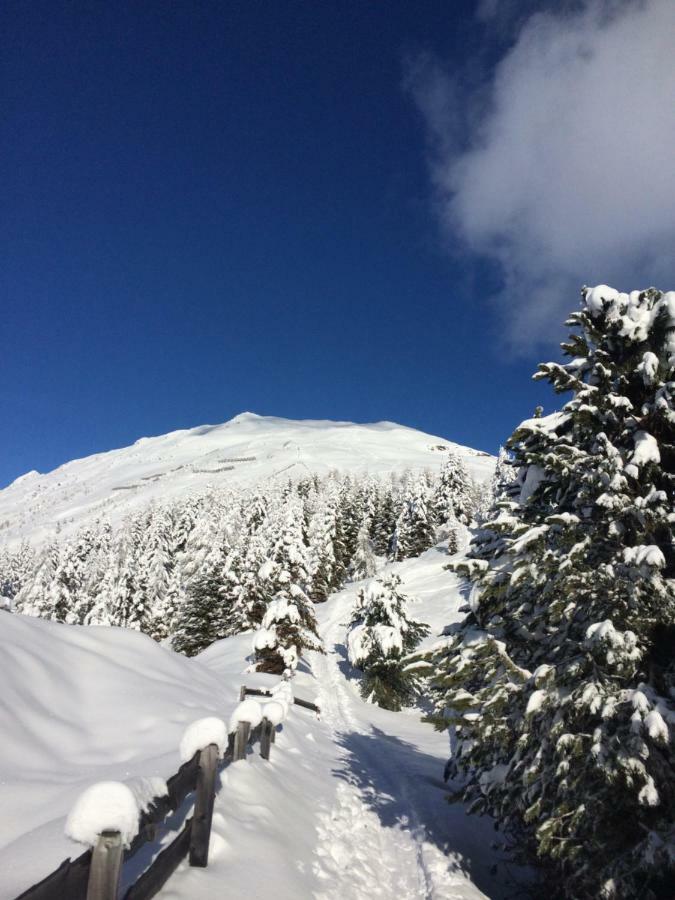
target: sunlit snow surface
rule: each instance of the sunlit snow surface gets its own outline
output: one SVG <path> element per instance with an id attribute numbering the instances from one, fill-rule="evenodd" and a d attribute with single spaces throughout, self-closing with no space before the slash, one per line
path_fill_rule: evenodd
<path id="1" fill-rule="evenodd" d="M 473 477 L 484 481 L 492 475 L 495 458 L 410 428 L 386 422 L 364 425 L 326 421 L 295 421 L 244 413 L 224 424 L 177 431 L 160 437 L 142 438 L 132 446 L 72 461 L 45 475 L 29 472 L 0 492 L 0 543 L 12 546 L 25 536 L 36 544 L 60 532 L 64 535 L 99 517 L 117 523 L 123 516 L 153 500 L 162 502 L 206 491 L 210 487 L 242 487 L 304 477 L 313 473 L 324 475 L 335 469 L 341 472 L 378 474 L 429 469 L 437 473 L 450 448 L 460 453 Z"/>
<path id="2" fill-rule="evenodd" d="M 420 721 L 420 710 L 392 713 L 363 702 L 347 658 L 345 641 L 351 609 L 361 583 L 357 582 L 316 607 L 327 655 L 311 654 L 292 682 L 295 695 L 320 703 L 322 716 L 292 706 L 267 763 L 255 755 L 224 770 L 214 816 L 209 869 L 191 869 L 183 862 L 159 897 L 169 900 L 219 900 L 224 896 L 264 896 L 359 900 L 365 897 L 429 898 L 502 898 L 514 893 L 508 870 L 500 866 L 496 875 L 489 873 L 497 858 L 490 845 L 496 836 L 488 820 L 467 816 L 461 804 L 448 805 L 442 777 L 449 739 Z M 69 856 L 82 851 L 63 835 L 65 818 L 79 794 L 90 784 L 109 780 L 137 783 L 138 776 L 168 777 L 179 767 L 181 738 L 189 724 L 210 715 L 227 720 L 237 707 L 240 684 L 274 686 L 278 678 L 245 672 L 250 633 L 221 641 L 191 661 L 164 649 L 141 634 L 120 629 L 66 626 L 0 612 L 0 661 L 4 684 L 0 696 L 0 900 L 10 900 Z M 438 548 L 419 558 L 386 567 L 402 576 L 404 593 L 419 600 L 411 612 L 432 627 L 431 643 L 445 625 L 457 619 L 464 597 L 456 577 L 443 569 L 449 558 Z M 137 872 L 125 866 L 125 884 Z"/>

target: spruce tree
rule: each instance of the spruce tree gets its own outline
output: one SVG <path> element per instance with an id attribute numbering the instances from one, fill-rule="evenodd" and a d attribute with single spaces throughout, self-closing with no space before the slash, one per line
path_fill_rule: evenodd
<path id="1" fill-rule="evenodd" d="M 450 768 L 467 776 L 466 798 L 474 810 L 490 812 L 503 827 L 518 834 L 556 874 L 559 893 L 566 898 L 671 898 L 675 881 L 675 761 L 672 749 L 675 721 L 675 568 L 673 503 L 675 499 L 675 291 L 665 295 L 653 289 L 628 295 L 603 287 L 583 290 L 582 308 L 567 321 L 575 331 L 563 348 L 569 362 L 541 365 L 537 376 L 573 396 L 560 412 L 522 422 L 508 442 L 519 477 L 504 489 L 490 519 L 476 537 L 468 560 L 456 566 L 473 581 L 468 618 L 433 653 L 438 726 L 451 725 L 454 750 Z"/>
<path id="2" fill-rule="evenodd" d="M 299 586 L 292 583 L 278 591 L 274 598 L 268 605 L 260 629 L 253 634 L 253 647 L 256 671 L 278 674 L 294 674 L 300 658 L 309 650 L 321 651 L 321 641 L 318 635 L 317 626 L 312 603 Z"/>
<path id="3" fill-rule="evenodd" d="M 191 582 L 187 590 L 187 595 L 178 613 L 175 632 L 172 638 L 172 645 L 175 650 L 189 656 L 193 656 L 205 649 L 212 643 L 229 635 L 229 608 L 223 600 L 223 557 L 219 549 L 214 549 L 209 557 L 204 563 L 202 570 Z"/>
<path id="4" fill-rule="evenodd" d="M 406 656 L 413 651 L 419 642 L 428 632 L 428 626 L 408 616 L 406 608 L 409 599 L 400 591 L 401 579 L 396 574 L 369 582 L 359 593 L 347 641 L 350 662 L 363 672 L 360 687 L 362 696 L 387 709 L 399 710 L 413 700 L 418 684 L 417 668 L 406 668 Z"/>
<path id="5" fill-rule="evenodd" d="M 449 451 L 448 456 L 441 469 L 440 476 L 433 495 L 432 508 L 436 521 L 440 524 L 453 520 L 469 525 L 474 516 L 476 502 L 474 485 L 470 475 L 460 456 L 455 451 Z"/>
<path id="6" fill-rule="evenodd" d="M 389 556 L 394 560 L 401 560 L 417 556 L 434 545 L 435 541 L 435 530 L 429 495 L 425 481 L 423 477 L 411 478 L 406 490 L 401 511 L 398 517 Z"/>

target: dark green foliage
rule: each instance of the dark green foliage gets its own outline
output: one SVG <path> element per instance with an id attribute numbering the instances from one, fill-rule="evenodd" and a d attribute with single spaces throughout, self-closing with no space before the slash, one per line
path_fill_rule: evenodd
<path id="1" fill-rule="evenodd" d="M 472 580 L 471 614 L 432 655 L 438 726 L 452 726 L 454 749 L 452 769 L 467 776 L 466 798 L 475 810 L 488 812 L 520 837 L 554 873 L 561 895 L 573 899 L 672 897 L 675 823 L 675 761 L 672 753 L 674 672 L 666 647 L 675 627 L 674 503 L 675 497 L 675 418 L 672 344 L 675 331 L 675 297 L 652 290 L 623 296 L 604 288 L 585 292 L 582 310 L 569 319 L 577 331 L 563 348 L 571 362 L 540 366 L 539 376 L 573 397 L 559 413 L 522 422 L 509 441 L 519 479 L 505 486 L 494 510 L 473 544 L 469 560 L 455 566 Z"/>
<path id="2" fill-rule="evenodd" d="M 417 668 L 409 666 L 408 656 L 428 632 L 428 626 L 408 616 L 406 609 L 408 598 L 399 591 L 401 580 L 397 575 L 371 581 L 359 594 L 357 606 L 352 619 L 352 629 L 348 637 L 349 660 L 363 672 L 360 688 L 363 697 L 371 700 L 386 709 L 399 710 L 412 702 L 418 688 Z"/>

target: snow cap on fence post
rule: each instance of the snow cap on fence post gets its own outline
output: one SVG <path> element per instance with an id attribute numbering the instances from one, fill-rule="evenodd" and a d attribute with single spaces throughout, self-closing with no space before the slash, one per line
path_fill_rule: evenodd
<path id="1" fill-rule="evenodd" d="M 66 836 L 75 841 L 93 847 L 97 844 L 100 835 L 104 832 L 119 832 L 123 846 L 128 847 L 137 834 L 139 827 L 140 810 L 134 793 L 128 786 L 120 782 L 109 781 L 96 783 L 85 790 L 77 799 L 66 820 L 65 829 Z"/>
<path id="2" fill-rule="evenodd" d="M 218 755 L 222 758 L 227 750 L 228 744 L 228 732 L 224 721 L 216 717 L 208 717 L 194 721 L 186 729 L 180 743 L 180 757 L 183 762 L 190 761 L 196 752 L 206 748 L 211 744 L 215 744 L 218 748 Z"/>
<path id="3" fill-rule="evenodd" d="M 266 719 L 275 727 L 284 721 L 288 713 L 288 707 L 280 701 L 275 700 L 271 700 L 265 703 L 262 708 L 263 717 Z"/>
<path id="4" fill-rule="evenodd" d="M 250 724 L 251 729 L 257 727 L 262 720 L 263 715 L 261 705 L 258 701 L 251 698 L 247 698 L 236 707 L 229 720 L 229 732 L 235 732 L 240 722 L 245 722 Z"/>

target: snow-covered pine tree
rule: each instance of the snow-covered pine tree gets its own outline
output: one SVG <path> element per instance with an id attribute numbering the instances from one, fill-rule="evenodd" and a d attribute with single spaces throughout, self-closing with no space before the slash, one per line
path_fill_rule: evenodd
<path id="1" fill-rule="evenodd" d="M 390 480 L 382 486 L 372 500 L 373 510 L 370 522 L 370 535 L 373 545 L 376 555 L 385 556 L 389 554 L 394 533 L 396 527 L 397 513 L 394 484 Z"/>
<path id="2" fill-rule="evenodd" d="M 511 455 L 506 448 L 502 446 L 499 450 L 496 466 L 490 484 L 490 488 L 492 496 L 494 502 L 503 494 L 506 489 L 517 477 L 517 470 L 512 463 Z"/>
<path id="3" fill-rule="evenodd" d="M 573 393 L 561 412 L 522 422 L 508 443 L 520 475 L 508 486 L 465 563 L 457 566 L 473 580 L 469 616 L 434 654 L 437 724 L 454 727 L 452 768 L 467 774 L 466 798 L 475 810 L 488 811 L 505 827 L 528 839 L 538 856 L 557 873 L 560 894 L 568 898 L 670 898 L 675 884 L 675 759 L 672 748 L 675 726 L 675 566 L 673 505 L 675 500 L 675 292 L 646 291 L 623 294 L 603 286 L 583 291 L 582 309 L 567 322 L 576 330 L 563 348 L 569 363 L 541 365 L 537 377 L 549 380 L 556 391 Z"/>
<path id="4" fill-rule="evenodd" d="M 373 543 L 370 537 L 370 523 L 368 519 L 364 517 L 357 535 L 356 546 L 350 569 L 350 576 L 354 581 L 372 577 L 377 572 L 377 563 L 373 547 Z"/>
<path id="5" fill-rule="evenodd" d="M 35 568 L 35 553 L 27 542 L 23 541 L 18 550 L 14 554 L 6 550 L 0 552 L 0 608 L 11 608 L 15 599 L 21 590 L 23 586 L 27 584 Z"/>
<path id="6" fill-rule="evenodd" d="M 223 576 L 224 564 L 222 549 L 215 546 L 203 562 L 200 572 L 190 581 L 185 599 L 178 612 L 172 643 L 174 649 L 188 656 L 194 656 L 214 642 L 231 634 L 229 622 L 231 611 L 224 601 L 224 580 Z"/>
<path id="7" fill-rule="evenodd" d="M 475 496 L 473 482 L 469 473 L 461 458 L 457 453 L 451 450 L 441 468 L 440 476 L 435 490 L 431 504 L 434 516 L 439 525 L 453 519 L 466 525 L 470 523 L 473 518 L 475 510 Z"/>
<path id="8" fill-rule="evenodd" d="M 413 668 L 406 669 L 406 656 L 413 651 L 420 641 L 428 632 L 428 626 L 409 616 L 406 609 L 409 599 L 400 591 L 401 579 L 396 574 L 373 580 L 359 592 L 347 641 L 350 662 L 363 672 L 360 688 L 362 696 L 387 709 L 398 710 L 412 701 L 418 685 L 417 669 Z"/>
<path id="9" fill-rule="evenodd" d="M 312 515 L 309 526 L 309 542 L 308 559 L 309 581 L 309 595 L 314 602 L 324 602 L 328 597 L 334 586 L 336 568 L 335 547 L 336 530 L 335 511 L 333 504 L 323 497 L 317 499 L 315 509 Z"/>
<path id="10" fill-rule="evenodd" d="M 410 478 L 404 497 L 401 511 L 398 517 L 390 551 L 391 559 L 400 560 L 417 556 L 434 545 L 435 541 L 435 526 L 426 482 L 423 476 Z"/>
<path id="11" fill-rule="evenodd" d="M 307 596 L 297 584 L 291 583 L 279 590 L 274 598 L 268 605 L 260 629 L 253 634 L 253 647 L 256 671 L 277 674 L 294 674 L 299 660 L 305 652 L 312 650 L 321 651 L 321 641 L 319 637 L 313 605 Z"/>

